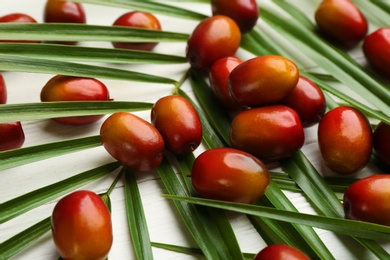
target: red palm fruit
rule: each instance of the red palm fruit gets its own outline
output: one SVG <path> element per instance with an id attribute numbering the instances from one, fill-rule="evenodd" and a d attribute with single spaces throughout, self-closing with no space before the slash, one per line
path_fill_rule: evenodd
<path id="1" fill-rule="evenodd" d="M 239 109 L 240 107 L 232 96 L 229 90 L 228 81 L 231 71 L 237 66 L 242 63 L 242 60 L 238 58 L 233 56 L 222 58 L 214 62 L 210 69 L 209 74 L 210 86 L 212 91 L 220 103 L 230 110 L 235 111 Z"/>
<path id="2" fill-rule="evenodd" d="M 319 30 L 324 36 L 345 47 L 353 47 L 365 37 L 368 31 L 368 25 L 367 20 L 355 4 L 349 0 L 323 0 L 315 12 L 315 20 Z"/>
<path id="3" fill-rule="evenodd" d="M 255 25 L 259 17 L 259 9 L 255 0 L 211 0 L 212 11 L 213 15 L 224 15 L 229 17 L 233 19 L 238 25 L 240 27 L 241 33 L 246 33 L 250 31 Z"/>
<path id="4" fill-rule="evenodd" d="M 233 56 L 238 49 L 241 41 L 241 33 L 239 28 L 235 21 L 226 16 L 221 15 L 217 15 L 205 19 L 198 24 L 187 41 L 186 57 L 192 68 L 204 70 L 208 70 L 216 60 L 224 57 Z"/>
<path id="5" fill-rule="evenodd" d="M 390 166 L 390 125 L 387 124 L 383 122 L 380 122 L 375 129 L 373 135 L 373 146 L 377 156 L 379 158 L 389 166 Z"/>
<path id="6" fill-rule="evenodd" d="M 32 17 L 27 14 L 21 13 L 13 13 L 0 17 L 0 23 L 37 23 L 37 21 Z M 20 43 L 40 43 L 40 41 L 30 41 L 12 40 L 1 40 L 0 42 Z"/>
<path id="7" fill-rule="evenodd" d="M 134 11 L 126 13 L 121 16 L 115 21 L 113 25 L 118 26 L 124 26 L 156 30 L 161 30 L 162 28 L 160 23 L 157 17 L 150 13 L 138 11 Z M 153 49 L 159 42 L 112 42 L 113 46 L 116 48 L 139 50 L 149 51 Z"/>
<path id="8" fill-rule="evenodd" d="M 363 52 L 367 60 L 375 70 L 381 73 L 385 76 L 390 78 L 390 27 L 385 28 L 381 28 L 368 35 L 364 40 L 363 45 Z"/>
<path id="9" fill-rule="evenodd" d="M 22 126 L 20 122 L 13 122 L 11 123 L 4 123 L 0 124 L 0 151 L 4 151 L 19 148 L 24 144 L 25 138 L 24 132 Z"/>

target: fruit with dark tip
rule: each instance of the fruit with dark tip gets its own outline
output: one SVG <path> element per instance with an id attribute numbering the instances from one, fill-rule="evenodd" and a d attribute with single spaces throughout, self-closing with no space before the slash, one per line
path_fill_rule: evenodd
<path id="1" fill-rule="evenodd" d="M 390 166 L 390 125 L 387 124 L 383 122 L 380 122 L 375 129 L 373 135 L 373 147 L 376 154 L 378 158 L 382 160 L 383 162 L 389 166 Z"/>
<path id="2" fill-rule="evenodd" d="M 192 152 L 200 145 L 202 138 L 202 124 L 199 115 L 191 103 L 184 97 L 177 95 L 170 95 L 158 99 L 151 110 L 151 122 L 158 130 L 164 138 L 165 148 L 169 151 L 175 154 L 186 154 Z"/>

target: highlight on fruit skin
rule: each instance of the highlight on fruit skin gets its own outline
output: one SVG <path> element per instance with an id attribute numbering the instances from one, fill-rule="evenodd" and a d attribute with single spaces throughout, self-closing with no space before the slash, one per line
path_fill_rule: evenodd
<path id="1" fill-rule="evenodd" d="M 269 183 L 270 178 L 267 167 L 257 158 L 243 151 L 237 149 L 223 147 L 225 148 L 215 148 L 204 151 L 195 159 L 191 173 L 191 178 L 194 189 L 199 195 L 205 198 L 234 202 L 252 204 L 257 202 L 263 195 Z"/>
<path id="2" fill-rule="evenodd" d="M 189 100 L 182 96 L 178 95 L 169 95 L 160 98 L 156 101 L 151 110 L 151 122 L 163 136 L 166 150 L 178 155 L 182 155 L 190 153 L 196 150 L 202 141 L 202 136 L 203 132 L 202 128 L 202 124 L 198 113 Z"/>
<path id="3" fill-rule="evenodd" d="M 66 260 L 81 259 L 105 260 L 109 253 L 113 242 L 113 231 L 110 211 L 100 196 L 94 192 L 87 190 L 78 190 L 67 195 L 60 199 L 56 204 L 52 212 L 51 219 L 51 227 L 53 240 L 57 250 L 62 259 Z"/>
<path id="4" fill-rule="evenodd" d="M 246 33 L 252 30 L 256 24 L 258 20 L 259 16 L 259 9 L 257 4 L 255 0 L 211 0 L 212 14 L 215 15 L 223 15 L 227 16 L 231 18 L 236 22 L 240 29 L 242 34 Z"/>
<path id="5" fill-rule="evenodd" d="M 114 21 L 113 26 L 123 26 L 139 28 L 143 29 L 158 30 L 162 30 L 161 24 L 158 18 L 154 15 L 152 13 L 140 11 L 131 11 L 123 14 Z M 119 48 L 133 50 L 152 51 L 158 44 L 158 42 L 112 42 L 112 44 L 115 48 Z"/>
<path id="6" fill-rule="evenodd" d="M 343 205 L 346 218 L 350 219 L 364 221 L 384 225 L 390 226 L 390 174 L 377 174 L 371 176 L 365 177 L 354 182 L 348 187 L 344 194 L 343 201 Z"/>
<path id="7" fill-rule="evenodd" d="M 272 244 L 267 246 L 258 252 L 255 257 L 254 260 L 310 260 L 310 258 L 303 252 L 297 248 L 290 246 L 286 244 Z"/>
<path id="8" fill-rule="evenodd" d="M 56 75 L 47 82 L 42 89 L 40 95 L 41 102 L 70 101 L 106 101 L 110 100 L 109 91 L 105 84 L 99 80 L 94 78 L 79 77 L 63 75 Z M 83 125 L 95 122 L 102 118 L 105 115 L 94 115 L 92 116 L 76 116 L 72 117 L 53 118 L 54 121 L 64 124 L 75 125 Z"/>
<path id="9" fill-rule="evenodd" d="M 100 129 L 100 136 L 104 147 L 111 156 L 120 162 L 125 166 L 130 168 L 136 171 L 145 172 L 151 171 L 157 168 L 161 163 L 164 157 L 165 146 L 163 137 L 160 133 L 152 124 L 138 116 L 127 112 L 116 112 L 108 117 L 103 123 Z"/>
<path id="10" fill-rule="evenodd" d="M 239 27 L 233 19 L 223 15 L 216 15 L 203 20 L 197 25 L 191 34 L 187 42 L 186 51 L 186 57 L 191 67 L 191 68 L 201 70 L 208 70 L 217 59 L 229 56 L 234 56 L 240 45 L 241 41 L 241 33 Z"/>
<path id="11" fill-rule="evenodd" d="M 366 35 L 368 31 L 368 23 L 365 17 L 358 7 L 350 0 L 323 0 L 317 8 L 314 15 L 315 21 L 319 31 L 323 35 L 328 39 L 344 47 L 351 48 L 357 45 Z"/>
<path id="12" fill-rule="evenodd" d="M 367 61 L 372 68 L 383 76 L 390 78 L 390 27 L 382 27 L 366 36 L 363 42 L 362 50 L 365 57 Z"/>
<path id="13" fill-rule="evenodd" d="M 346 175 L 355 173 L 357 172 L 367 165 L 371 157 L 373 145 L 372 129 L 366 116 L 356 109 L 348 106 L 339 106 L 327 112 L 319 122 L 317 134 L 318 140 L 318 144 L 321 156 L 326 166 L 333 171 L 337 173 Z"/>

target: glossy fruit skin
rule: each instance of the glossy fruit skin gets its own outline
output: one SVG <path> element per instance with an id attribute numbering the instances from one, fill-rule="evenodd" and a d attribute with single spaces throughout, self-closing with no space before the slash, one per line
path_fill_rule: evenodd
<path id="1" fill-rule="evenodd" d="M 5 81 L 3 76 L 0 73 L 0 104 L 6 104 L 7 100 L 7 90 Z"/>
<path id="2" fill-rule="evenodd" d="M 223 15 L 227 16 L 231 18 L 236 22 L 240 29 L 242 33 L 246 33 L 250 31 L 255 25 L 259 17 L 259 9 L 255 0 L 211 0 L 212 12 L 213 15 Z"/>
<path id="3" fill-rule="evenodd" d="M 263 249 L 255 256 L 254 260 L 310 260 L 310 258 L 304 253 L 298 249 L 294 247 L 288 245 L 282 244 L 274 244 L 267 246 Z"/>
<path id="4" fill-rule="evenodd" d="M 192 68 L 203 70 L 208 70 L 216 60 L 225 57 L 234 56 L 239 47 L 241 40 L 241 33 L 237 24 L 229 17 L 221 15 L 216 15 L 205 19 L 198 24 L 190 36 L 187 42 L 186 53 L 186 57 Z"/>
<path id="5" fill-rule="evenodd" d="M 373 135 L 373 146 L 374 150 L 376 153 L 377 157 L 383 161 L 383 162 L 389 166 L 390 166 L 390 125 L 387 124 L 383 122 L 380 122 L 375 129 Z"/>
<path id="6" fill-rule="evenodd" d="M 305 140 L 304 131 L 298 115 L 294 110 L 286 106 L 280 105 L 273 105 L 245 110 L 238 113 L 233 119 L 230 132 L 230 142 L 233 147 L 247 152 L 265 161 L 272 161 L 281 159 L 289 156 L 300 149 L 303 145 Z"/>
<path id="7" fill-rule="evenodd" d="M 41 91 L 40 97 L 42 102 L 52 101 L 105 101 L 110 100 L 108 88 L 98 79 L 60 75 L 56 75 L 47 82 Z M 95 122 L 103 117 L 103 115 L 98 115 L 94 116 L 81 116 L 57 118 L 52 119 L 60 123 L 72 125 L 82 125 Z"/>
<path id="8" fill-rule="evenodd" d="M 65 0 L 48 0 L 45 5 L 44 10 L 44 15 L 43 20 L 47 23 L 71 23 L 86 24 L 86 15 L 83 7 L 81 3 L 78 3 Z M 73 45 L 77 42 L 59 42 L 65 44 L 69 44 Z"/>
<path id="9" fill-rule="evenodd" d="M 284 98 L 294 89 L 298 82 L 299 78 L 299 71 L 295 63 L 284 57 L 273 55 L 266 55 L 253 58 L 243 62 L 232 71 L 229 78 L 229 88 L 234 99 L 242 106 L 254 107 L 272 104 L 280 101 Z"/>
<path id="10" fill-rule="evenodd" d="M 152 108 L 151 113 L 151 123 L 156 127 L 163 137 L 166 149 L 172 153 L 180 155 L 192 152 L 199 146 L 202 140 L 202 124 L 199 116 L 197 112 L 190 102 L 184 97 L 177 95 L 173 95 L 167 96 L 158 99 Z"/>
<path id="11" fill-rule="evenodd" d="M 318 142 L 321 155 L 326 165 L 335 172 L 341 174 L 351 174 L 356 172 L 363 168 L 368 162 L 370 158 L 373 145 L 372 130 L 367 118 L 356 109 L 346 106 L 341 106 L 333 109 L 326 113 L 319 123 L 318 128 Z"/>
<path id="12" fill-rule="evenodd" d="M 365 37 L 368 31 L 368 24 L 366 19 L 359 9 L 355 5 L 354 3 L 349 0 L 324 0 L 318 7 L 315 12 L 315 20 L 319 30 L 324 36 L 345 47 L 353 47 Z"/>
<path id="13" fill-rule="evenodd" d="M 386 174 L 376 174 L 359 180 L 350 185 L 344 194 L 343 203 L 346 218 L 380 224 L 390 226 L 390 184 L 390 175 Z"/>
<path id="14" fill-rule="evenodd" d="M 145 29 L 160 30 L 162 29 L 161 25 L 157 17 L 150 13 L 138 11 L 132 11 L 134 12 L 129 12 L 122 15 L 115 21 L 113 25 L 118 26 L 124 26 L 141 28 Z M 137 43 L 125 42 L 114 42 L 112 43 L 115 48 L 119 48 L 135 50 L 140 50 L 149 51 L 155 48 L 158 44 L 158 42 L 141 42 Z"/>
<path id="15" fill-rule="evenodd" d="M 4 151 L 18 148 L 22 147 L 23 144 L 25 140 L 25 136 L 24 133 L 23 128 L 20 122 L 12 122 L 10 123 L 4 123 L 0 124 L 0 151 Z"/>
<path id="16" fill-rule="evenodd" d="M 112 226 L 111 219 L 111 215 L 108 208 L 100 197 L 94 192 L 86 190 L 79 190 L 67 195 L 57 202 L 53 210 L 51 218 L 51 225 L 53 238 L 58 252 L 63 260 L 90 259 L 102 260 L 106 258 L 110 250 L 113 240 Z"/>
<path id="17" fill-rule="evenodd" d="M 213 64 L 210 69 L 209 73 L 209 77 L 210 85 L 212 91 L 220 103 L 227 108 L 232 111 L 237 111 L 240 107 L 236 101 L 232 96 L 229 89 L 228 82 L 229 77 L 232 70 L 244 61 L 234 56 L 230 56 L 226 57 L 217 60 Z"/>
<path id="18" fill-rule="evenodd" d="M 312 81 L 304 76 L 300 76 L 298 82 L 296 86 L 281 102 L 281 104 L 288 106 L 295 110 L 298 114 L 302 123 L 303 127 L 309 127 L 319 122 L 325 112 L 326 108 L 326 101 L 323 93 L 321 89 Z"/>
<path id="19" fill-rule="evenodd" d="M 22 13 L 10 13 L 12 14 L 5 15 L 1 17 L 0 18 L 0 23 L 4 23 L 8 22 L 13 23 L 37 23 L 37 21 L 32 17 L 26 14 Z M 1 40 L 0 42 L 19 43 L 40 43 L 40 41 L 29 41 L 11 40 Z"/>
<path id="20" fill-rule="evenodd" d="M 161 164 L 164 156 L 164 139 L 157 129 L 150 123 L 143 119 L 135 115 L 125 112 L 117 112 L 108 117 L 101 126 L 100 135 L 103 145 L 110 155 L 126 166 L 137 171 L 145 172 L 153 170 Z"/>
<path id="21" fill-rule="evenodd" d="M 193 186 L 196 192 L 201 196 L 205 198 L 234 202 L 252 204 L 257 202 L 264 193 L 269 183 L 269 175 L 268 170 L 264 164 L 257 158 L 245 152 L 231 148 L 215 148 L 204 151 L 195 160 L 192 169 L 191 177 Z"/>
<path id="22" fill-rule="evenodd" d="M 366 37 L 363 42 L 363 46 L 362 46 L 365 57 L 371 66 L 377 71 L 381 73 L 385 76 L 390 78 L 390 27 L 383 27 L 373 32 Z"/>

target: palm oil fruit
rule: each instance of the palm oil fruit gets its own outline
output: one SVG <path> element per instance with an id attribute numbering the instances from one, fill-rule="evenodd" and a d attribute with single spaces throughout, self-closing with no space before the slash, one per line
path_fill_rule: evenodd
<path id="1" fill-rule="evenodd" d="M 5 104 L 7 101 L 7 90 L 5 81 L 3 76 L 0 73 L 0 104 Z"/>
<path id="2" fill-rule="evenodd" d="M 362 48 L 365 57 L 368 62 L 376 71 L 389 78 L 390 78 L 390 27 L 383 27 L 378 29 L 370 34 L 364 39 Z"/>
<path id="3" fill-rule="evenodd" d="M 326 108 L 326 101 L 323 93 L 321 89 L 312 81 L 306 77 L 300 76 L 297 84 L 293 91 L 288 94 L 281 102 L 281 104 L 288 106 L 294 109 L 298 114 L 302 123 L 303 127 L 309 127 L 319 122 L 325 112 Z"/>
<path id="4" fill-rule="evenodd" d="M 10 123 L 1 123 L 0 126 L 0 151 L 4 151 L 19 148 L 22 146 L 25 140 L 25 136 L 23 128 L 20 122 L 12 122 Z"/>
<path id="5" fill-rule="evenodd" d="M 356 109 L 346 106 L 341 106 L 333 109 L 326 113 L 319 123 L 318 128 L 318 143 L 320 152 L 324 162 L 333 171 L 340 174 L 351 174 L 356 172 L 363 168 L 368 162 L 371 156 L 373 145 L 372 129 L 366 117 Z"/>
<path id="6" fill-rule="evenodd" d="M 110 100 L 108 88 L 102 82 L 96 79 L 92 78 L 79 77 L 60 75 L 56 75 L 49 80 L 42 89 L 40 96 L 42 102 L 67 101 L 106 101 Z M 96 121 L 103 117 L 103 115 L 95 115 L 91 116 L 80 116 L 70 117 L 54 118 L 54 120 L 60 123 L 72 125 L 82 125 L 91 123 Z"/>
<path id="7" fill-rule="evenodd" d="M 241 33 L 239 28 L 235 21 L 228 17 L 223 15 L 216 15 L 205 19 L 196 26 L 189 38 L 187 42 L 186 53 L 186 57 L 192 68 L 202 70 L 208 70 L 216 60 L 225 57 L 234 56 L 239 47 L 241 40 Z"/>
<path id="8" fill-rule="evenodd" d="M 37 22 L 34 18 L 27 14 L 23 13 L 13 13 L 5 15 L 1 17 L 0 18 L 0 23 L 37 23 Z M 14 40 L 1 40 L 0 42 L 19 43 L 40 43 L 40 41 L 32 41 Z"/>
<path id="9" fill-rule="evenodd" d="M 149 122 L 133 114 L 125 112 L 116 112 L 107 118 L 102 125 L 100 131 L 100 136 L 104 147 L 111 156 L 120 162 L 125 166 L 137 171 L 145 172 L 153 170 L 159 166 L 163 160 L 165 147 L 163 138 L 159 131 Z"/>
<path id="10" fill-rule="evenodd" d="M 190 102 L 184 97 L 177 95 L 170 95 L 158 99 L 152 108 L 151 113 L 151 123 L 156 127 L 163 137 L 166 149 L 171 152 L 178 155 L 185 154 L 192 152 L 200 145 L 202 138 L 202 124 L 199 116 L 197 112 Z"/>
<path id="11" fill-rule="evenodd" d="M 242 60 L 234 56 L 225 57 L 217 60 L 213 64 L 210 69 L 209 74 L 210 87 L 216 98 L 222 105 L 231 111 L 237 111 L 240 107 L 231 94 L 229 88 L 228 81 L 231 71 L 237 66 L 243 62 Z"/>
<path id="12" fill-rule="evenodd" d="M 259 56 L 245 61 L 237 66 L 231 73 L 229 77 L 229 88 L 233 97 L 240 106 L 255 107 L 272 104 L 280 101 L 284 98 L 294 89 L 298 82 L 299 78 L 299 71 L 295 63 L 285 57 L 273 55 L 268 55 L 264 56 Z"/>
<path id="13" fill-rule="evenodd" d="M 125 26 L 145 29 L 156 30 L 161 30 L 162 28 L 160 23 L 157 17 L 150 13 L 139 11 L 134 11 L 123 14 L 119 17 L 115 21 L 113 25 L 116 26 Z M 113 46 L 116 48 L 135 50 L 151 51 L 153 49 L 158 45 L 158 42 L 112 42 Z"/>
<path id="14" fill-rule="evenodd" d="M 248 109 L 240 112 L 233 118 L 230 132 L 230 140 L 232 147 L 245 151 L 265 161 L 273 161 L 288 157 L 298 150 L 303 146 L 305 138 L 304 131 L 298 115 L 293 109 L 283 105 L 274 105 Z"/>
<path id="15" fill-rule="evenodd" d="M 294 247 L 284 244 L 273 244 L 267 246 L 260 251 L 258 253 L 255 257 L 254 260 L 310 260 L 310 259 L 305 253 L 298 249 Z"/>
<path id="16" fill-rule="evenodd" d="M 270 177 L 266 166 L 257 158 L 243 151 L 231 148 L 214 148 L 205 151 L 196 158 L 193 165 L 191 173 L 191 178 L 194 189 L 199 195 L 205 198 L 219 200 L 242 203 L 253 204 L 257 202 L 263 195 L 268 186 Z"/>
<path id="17" fill-rule="evenodd" d="M 58 201 L 53 210 L 51 218 L 51 224 L 52 236 L 58 252 L 63 260 L 85 259 L 104 260 L 109 253 L 113 242 L 113 236 L 111 216 L 109 209 L 99 195 L 91 191 L 85 190 L 79 190 L 65 196 Z"/>
<path id="18" fill-rule="evenodd" d="M 223 15 L 227 16 L 231 18 L 236 22 L 240 29 L 242 33 L 246 33 L 250 31 L 255 25 L 259 17 L 259 9 L 255 0 L 211 0 L 212 12 L 213 15 Z"/>
<path id="19" fill-rule="evenodd" d="M 378 174 L 360 179 L 351 184 L 344 193 L 343 204 L 346 218 L 390 226 L 390 175 L 386 174 Z"/>
<path id="20" fill-rule="evenodd" d="M 377 157 L 390 167 L 390 125 L 387 124 L 383 122 L 380 122 L 376 127 L 373 134 L 373 147 Z"/>
<path id="21" fill-rule="evenodd" d="M 44 15 L 43 20 L 47 23 L 69 23 L 86 24 L 86 15 L 83 7 L 81 3 L 78 3 L 67 0 L 47 0 L 44 9 Z M 59 43 L 72 45 L 76 44 L 76 42 L 59 42 Z"/>
<path id="22" fill-rule="evenodd" d="M 351 48 L 361 41 L 366 35 L 368 31 L 368 22 L 357 6 L 351 0 L 325 0 L 320 3 L 315 12 L 315 20 L 320 33 L 330 40 L 344 47 Z"/>

